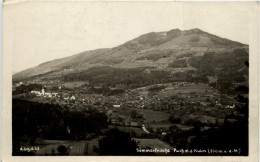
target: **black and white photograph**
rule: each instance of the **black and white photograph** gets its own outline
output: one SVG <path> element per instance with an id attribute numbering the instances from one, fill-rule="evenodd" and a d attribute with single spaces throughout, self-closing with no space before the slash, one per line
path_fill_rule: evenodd
<path id="1" fill-rule="evenodd" d="M 46 1 L 23 1 L 17 2 L 5 1 L 3 7 L 3 57 L 8 55 L 9 61 L 10 88 L 8 92 L 10 107 L 6 107 L 9 115 L 11 156 L 15 157 L 28 156 L 106 156 L 171 157 L 180 156 L 194 157 L 249 157 L 252 143 L 258 144 L 258 106 L 258 94 L 252 98 L 249 92 L 258 91 L 258 87 L 250 87 L 257 82 L 251 75 L 252 66 L 256 67 L 258 56 L 251 59 L 255 52 L 251 44 L 254 12 L 258 6 L 258 2 L 128 2 Z"/>

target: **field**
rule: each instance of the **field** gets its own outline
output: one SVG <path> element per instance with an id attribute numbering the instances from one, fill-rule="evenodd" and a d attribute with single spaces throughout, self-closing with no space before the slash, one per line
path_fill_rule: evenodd
<path id="1" fill-rule="evenodd" d="M 172 149 L 172 147 L 166 143 L 158 139 L 144 139 L 134 138 L 135 141 L 140 142 L 139 145 L 142 148 L 147 148 L 156 149 L 154 148 L 161 149 Z"/>
<path id="2" fill-rule="evenodd" d="M 131 111 L 134 110 L 135 110 L 140 113 L 143 114 L 144 118 L 144 121 L 147 122 L 158 122 L 166 120 L 170 119 L 169 118 L 170 114 L 163 112 L 150 110 L 144 109 L 128 108 L 123 108 L 125 109 L 118 108 L 116 113 L 123 116 L 127 117 L 129 116 Z"/>
<path id="3" fill-rule="evenodd" d="M 65 88 L 70 88 L 71 89 L 79 87 L 87 83 L 83 81 L 75 81 L 73 82 L 67 82 L 63 83 L 63 86 L 67 87 Z"/>
<path id="4" fill-rule="evenodd" d="M 76 156 L 85 155 L 87 152 L 87 145 L 85 144 L 88 144 L 84 141 L 80 142 L 73 143 L 70 147 L 71 147 L 71 151 L 69 153 L 70 156 Z"/>
<path id="5" fill-rule="evenodd" d="M 97 155 L 93 150 L 94 146 L 98 147 L 98 139 L 92 139 L 94 140 L 86 141 L 77 141 L 79 142 L 73 141 L 67 141 L 51 140 L 47 141 L 46 139 L 47 144 L 38 151 L 37 150 L 36 155 L 59 155 L 59 152 L 57 151 L 57 147 L 60 145 L 66 146 L 68 148 L 68 152 L 67 152 L 69 156 L 74 156 L 93 155 Z"/>
<path id="6" fill-rule="evenodd" d="M 87 152 L 87 155 L 96 156 L 97 154 L 97 153 L 93 151 L 94 147 L 98 147 L 98 139 L 96 138 L 97 139 L 93 139 L 89 141 L 87 141 L 87 150 L 86 148 Z"/>
<path id="7" fill-rule="evenodd" d="M 182 93 L 180 94 L 194 93 L 202 95 L 206 93 L 206 92 L 208 93 L 212 93 L 213 91 L 214 90 L 207 85 L 205 84 L 194 84 L 192 85 L 182 86 L 178 86 L 171 88 L 166 88 L 167 90 L 171 89 L 175 94 Z"/>
<path id="8" fill-rule="evenodd" d="M 168 130 L 171 126 L 175 126 L 182 130 L 189 130 L 193 128 L 192 126 L 188 126 L 180 124 L 165 123 L 150 123 L 146 125 L 150 125 L 148 126 L 151 127 L 154 131 L 158 128 L 159 129 L 164 129 Z"/>
<path id="9" fill-rule="evenodd" d="M 147 125 L 152 128 L 154 129 L 161 128 L 165 129 L 169 129 L 169 127 L 170 127 L 174 124 L 168 123 L 148 123 Z"/>
<path id="10" fill-rule="evenodd" d="M 158 95 L 163 96 L 180 95 L 180 94 L 188 96 L 196 94 L 201 96 L 216 93 L 216 91 L 212 88 L 205 84 L 200 83 L 200 84 L 189 83 L 183 84 L 180 82 L 176 84 L 169 83 L 163 84 L 155 84 L 158 86 L 165 86 L 165 88 L 158 92 Z M 143 87 L 135 89 L 135 91 L 137 91 L 139 95 L 141 95 L 144 97 L 148 97 L 149 92 L 149 88 L 150 88 L 156 85 L 151 86 Z M 203 97 L 199 99 L 204 99 Z"/>
<path id="11" fill-rule="evenodd" d="M 68 149 L 68 155 L 73 156 L 86 155 L 86 141 L 73 142 L 67 141 L 62 141 L 62 145 L 67 147 Z M 36 154 L 37 155 L 57 155 L 60 153 L 57 150 L 58 146 L 61 145 L 61 142 L 57 141 L 58 142 L 54 142 L 51 144 L 49 144 L 39 150 Z"/>
<path id="12" fill-rule="evenodd" d="M 118 126 L 116 127 L 121 131 L 130 133 L 130 134 L 134 132 L 135 133 L 137 137 L 141 137 L 142 134 L 146 134 L 145 133 L 141 128 L 132 127 L 128 127 Z"/>

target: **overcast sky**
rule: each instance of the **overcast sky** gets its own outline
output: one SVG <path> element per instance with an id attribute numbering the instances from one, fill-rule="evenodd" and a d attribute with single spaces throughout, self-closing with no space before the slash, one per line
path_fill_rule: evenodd
<path id="1" fill-rule="evenodd" d="M 250 7 L 241 2 L 223 2 L 219 3 L 201 2 L 186 3 L 180 2 L 109 2 L 25 2 L 18 4 L 6 5 L 3 10 L 4 38 L 8 40 L 5 42 L 11 42 L 13 61 L 13 72 L 17 72 L 47 61 L 72 55 L 84 51 L 100 48 L 110 48 L 122 44 L 127 41 L 149 32 L 167 31 L 176 28 L 183 30 L 197 28 L 219 36 L 243 43 L 248 44 L 249 40 L 249 15 Z"/>

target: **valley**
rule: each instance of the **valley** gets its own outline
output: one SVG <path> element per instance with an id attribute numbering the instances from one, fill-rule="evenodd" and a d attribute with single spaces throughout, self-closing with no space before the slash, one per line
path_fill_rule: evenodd
<path id="1" fill-rule="evenodd" d="M 248 155 L 248 96 L 249 46 L 219 37 L 197 29 L 185 30 L 174 29 L 167 32 L 149 33 L 110 49 L 101 49 L 84 52 L 68 57 L 44 63 L 13 75 L 13 129 L 15 133 L 14 153 L 20 155 L 27 154 L 18 150 L 23 145 L 33 144 L 42 145 L 38 154 L 68 155 L 110 155 L 116 153 L 120 155 L 163 155 L 158 153 L 137 153 L 136 148 L 144 149 L 166 148 L 172 150 L 166 155 L 181 155 L 172 151 L 176 148 L 204 149 L 214 145 L 215 149 L 226 148 L 234 149 L 238 148 L 242 149 L 241 155 Z M 53 140 L 58 142 L 54 144 L 46 142 L 46 140 Z M 59 145 L 66 151 L 57 151 Z M 122 152 L 114 149 L 122 146 Z M 56 151 L 51 152 L 53 147 Z M 31 129 L 27 129 L 29 124 Z M 31 155 L 37 154 L 30 152 Z"/>

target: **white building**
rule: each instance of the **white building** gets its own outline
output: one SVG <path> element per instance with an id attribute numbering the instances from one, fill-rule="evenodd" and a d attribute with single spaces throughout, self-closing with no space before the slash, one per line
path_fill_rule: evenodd
<path id="1" fill-rule="evenodd" d="M 58 93 L 55 93 L 45 92 L 45 88 L 41 88 L 43 89 L 40 91 L 32 91 L 29 93 L 34 94 L 38 97 L 42 96 L 45 97 L 49 97 L 50 98 L 59 96 L 58 95 Z"/>
<path id="2" fill-rule="evenodd" d="M 120 105 L 113 105 L 113 108 L 120 108 L 122 106 Z"/>
<path id="3" fill-rule="evenodd" d="M 42 95 L 45 95 L 45 89 L 46 88 L 42 87 Z"/>
<path id="4" fill-rule="evenodd" d="M 70 98 L 70 100 L 75 100 L 76 98 L 73 94 Z"/>

